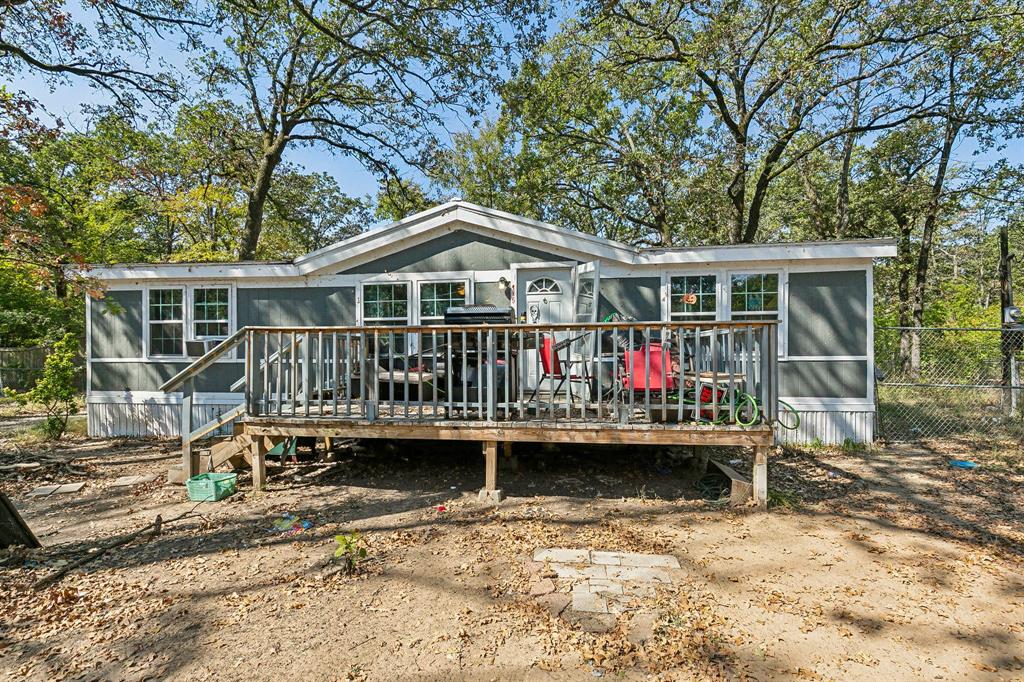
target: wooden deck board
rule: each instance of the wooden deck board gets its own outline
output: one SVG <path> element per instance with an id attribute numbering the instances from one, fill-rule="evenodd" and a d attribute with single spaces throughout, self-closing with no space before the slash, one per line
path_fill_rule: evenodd
<path id="1" fill-rule="evenodd" d="M 405 439 L 528 442 L 677 445 L 731 445 L 753 447 L 771 444 L 773 435 L 770 427 L 750 428 L 694 424 L 671 425 L 659 424 L 629 424 L 572 422 L 520 421 L 491 422 L 450 420 L 438 421 L 392 420 L 384 419 L 373 421 L 332 417 L 252 417 L 242 420 L 245 432 L 254 435 L 331 437 L 336 438 L 382 438 Z"/>

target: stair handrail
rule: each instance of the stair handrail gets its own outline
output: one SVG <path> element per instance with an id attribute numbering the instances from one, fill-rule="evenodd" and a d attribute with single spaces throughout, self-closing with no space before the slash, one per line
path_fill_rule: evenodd
<path id="1" fill-rule="evenodd" d="M 246 337 L 249 327 L 242 327 L 233 334 L 222 341 L 212 349 L 194 361 L 159 387 L 159 391 L 166 392 L 182 385 L 188 380 L 202 371 L 223 355 L 241 343 Z"/>

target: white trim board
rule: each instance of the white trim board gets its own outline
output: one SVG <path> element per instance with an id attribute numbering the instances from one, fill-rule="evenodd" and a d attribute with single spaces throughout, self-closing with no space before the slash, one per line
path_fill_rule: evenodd
<path id="1" fill-rule="evenodd" d="M 176 405 L 181 404 L 183 394 L 179 392 L 164 393 L 157 391 L 91 391 L 85 400 L 89 404 L 127 404 Z M 225 404 L 237 405 L 242 403 L 245 398 L 244 393 L 205 392 L 194 392 L 193 397 L 193 405 Z"/>
<path id="2" fill-rule="evenodd" d="M 785 401 L 798 411 L 864 411 L 875 412 L 875 406 L 873 401 L 862 398 L 831 398 L 797 397 L 780 396 L 780 400 Z"/>

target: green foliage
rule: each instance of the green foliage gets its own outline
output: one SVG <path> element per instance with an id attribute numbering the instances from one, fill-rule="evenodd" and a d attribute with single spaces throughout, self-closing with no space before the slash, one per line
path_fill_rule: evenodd
<path id="1" fill-rule="evenodd" d="M 31 403 L 43 405 L 47 416 L 43 426 L 44 433 L 51 439 L 60 439 L 66 431 L 69 417 L 77 411 L 78 407 L 77 377 L 81 370 L 74 362 L 79 357 L 78 338 L 73 334 L 69 333 L 53 345 L 45 361 L 42 373 L 33 388 L 22 393 L 15 393 L 8 389 L 8 394 L 24 405 Z"/>
<path id="2" fill-rule="evenodd" d="M 335 535 L 335 539 L 338 545 L 333 555 L 335 559 L 341 562 L 346 573 L 354 573 L 358 568 L 359 563 L 366 559 L 367 555 L 367 542 L 358 531 L 353 531 L 352 533 Z"/>
<path id="3" fill-rule="evenodd" d="M 768 489 L 768 504 L 769 508 L 798 508 L 802 503 L 802 499 L 797 493 L 773 489 Z"/>

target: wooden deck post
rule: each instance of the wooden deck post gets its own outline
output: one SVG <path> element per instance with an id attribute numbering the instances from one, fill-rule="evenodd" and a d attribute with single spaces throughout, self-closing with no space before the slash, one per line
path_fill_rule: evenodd
<path id="1" fill-rule="evenodd" d="M 755 447 L 753 470 L 753 496 L 757 507 L 762 510 L 766 510 L 768 503 L 767 472 L 769 447 L 764 445 Z"/>
<path id="2" fill-rule="evenodd" d="M 266 439 L 261 435 L 250 435 L 251 441 L 253 486 L 255 490 L 261 490 L 265 488 L 266 482 L 266 452 L 267 454 Z"/>
<path id="3" fill-rule="evenodd" d="M 191 439 L 192 425 L 193 382 L 190 378 L 183 386 L 180 421 L 180 430 L 182 441 L 182 465 L 185 481 L 199 473 L 200 466 L 198 453 L 194 452 Z"/>
<path id="4" fill-rule="evenodd" d="M 503 498 L 502 491 L 497 488 L 497 466 L 498 462 L 497 453 L 497 441 L 483 441 L 483 452 L 485 460 L 485 485 L 479 494 L 479 501 L 486 503 L 497 504 Z"/>

